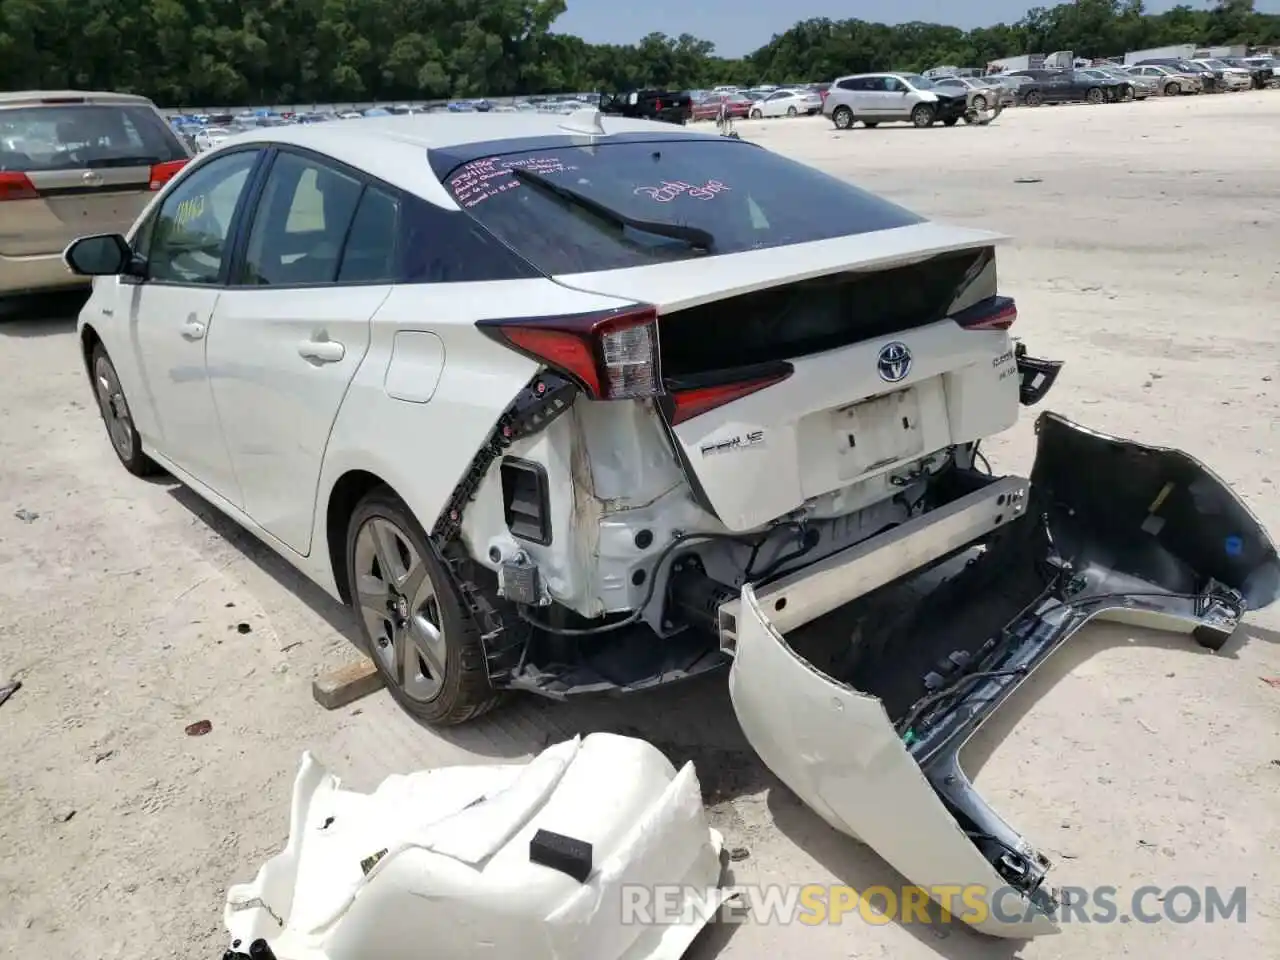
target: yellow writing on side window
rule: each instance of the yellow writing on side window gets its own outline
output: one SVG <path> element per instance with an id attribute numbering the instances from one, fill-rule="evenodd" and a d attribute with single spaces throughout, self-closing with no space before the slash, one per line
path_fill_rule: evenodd
<path id="1" fill-rule="evenodd" d="M 181 228 L 204 213 L 206 199 L 202 196 L 195 196 L 183 200 L 178 206 L 174 219 L 175 226 Z"/>

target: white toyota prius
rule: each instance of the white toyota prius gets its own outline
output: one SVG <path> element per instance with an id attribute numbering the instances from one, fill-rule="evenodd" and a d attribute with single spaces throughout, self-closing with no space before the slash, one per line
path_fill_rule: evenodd
<path id="1" fill-rule="evenodd" d="M 418 115 L 250 131 L 200 156 L 164 186 L 128 234 L 81 238 L 63 254 L 70 269 L 97 279 L 78 326 L 86 365 L 115 453 L 130 472 L 168 471 L 359 613 L 369 652 L 400 705 L 425 723 L 452 724 L 475 718 L 509 689 L 557 697 L 636 691 L 724 668 L 743 731 L 766 763 L 834 828 L 862 838 L 925 891 L 960 882 L 1017 894 L 971 920 L 993 935 L 1023 937 L 1054 927 L 1048 859 L 984 803 L 958 765 L 958 749 L 1027 676 L 1095 615 L 1183 630 L 1208 648 L 1221 648 L 1245 609 L 1275 600 L 1280 581 L 1275 544 L 1235 494 L 1191 456 L 1102 435 L 1049 412 L 1038 417 L 1038 457 L 1029 478 L 993 475 L 978 447 L 1047 392 L 1061 364 L 1032 358 L 1011 335 L 1016 305 L 997 290 L 996 235 L 932 222 L 854 186 L 745 141 L 585 111 L 562 117 L 536 114 Z"/>

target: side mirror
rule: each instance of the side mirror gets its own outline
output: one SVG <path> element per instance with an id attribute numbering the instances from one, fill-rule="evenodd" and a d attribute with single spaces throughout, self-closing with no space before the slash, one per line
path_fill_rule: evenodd
<path id="1" fill-rule="evenodd" d="M 83 276 L 113 276 L 130 272 L 134 261 L 133 252 L 124 237 L 118 234 L 106 234 L 83 237 L 74 240 L 63 253 L 63 261 L 73 273 Z"/>

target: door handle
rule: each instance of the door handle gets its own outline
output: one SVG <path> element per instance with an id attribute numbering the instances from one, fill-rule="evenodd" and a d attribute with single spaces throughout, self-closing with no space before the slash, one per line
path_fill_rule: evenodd
<path id="1" fill-rule="evenodd" d="M 298 353 L 303 358 L 316 363 L 334 363 L 342 360 L 345 355 L 345 346 L 340 342 L 329 340 L 308 340 L 301 342 L 298 346 Z"/>
<path id="2" fill-rule="evenodd" d="M 206 329 L 205 325 L 193 319 L 189 319 L 182 326 L 180 330 L 181 334 L 185 339 L 193 341 L 202 339 L 205 335 Z"/>

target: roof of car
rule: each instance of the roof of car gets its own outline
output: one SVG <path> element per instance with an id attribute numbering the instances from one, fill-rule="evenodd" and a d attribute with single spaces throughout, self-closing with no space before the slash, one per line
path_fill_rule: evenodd
<path id="1" fill-rule="evenodd" d="M 586 140 L 585 118 L 534 112 L 496 113 L 434 113 L 365 117 L 323 123 L 256 128 L 233 136 L 219 145 L 219 151 L 248 143 L 288 144 L 316 151 L 363 170 L 387 182 L 449 207 L 455 205 L 427 162 L 425 151 L 498 141 L 524 141 L 549 137 Z M 661 132 L 665 138 L 715 139 L 717 135 L 686 130 L 678 125 L 598 114 L 605 138 L 612 134 Z"/>
<path id="2" fill-rule="evenodd" d="M 44 104 L 57 105 L 59 101 L 71 101 L 84 100 L 92 102 L 102 102 L 152 105 L 152 101 L 144 96 L 104 91 L 66 90 L 30 90 L 0 92 L 0 106 L 29 105 L 39 105 Z"/>

